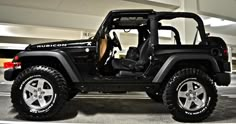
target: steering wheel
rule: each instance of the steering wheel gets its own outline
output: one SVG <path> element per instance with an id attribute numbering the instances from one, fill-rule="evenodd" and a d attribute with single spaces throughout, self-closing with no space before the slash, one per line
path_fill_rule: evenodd
<path id="1" fill-rule="evenodd" d="M 122 51 L 122 47 L 116 33 L 114 31 L 113 33 L 113 37 L 114 35 L 113 42 L 114 43 L 116 47 L 118 47 L 120 51 Z"/>

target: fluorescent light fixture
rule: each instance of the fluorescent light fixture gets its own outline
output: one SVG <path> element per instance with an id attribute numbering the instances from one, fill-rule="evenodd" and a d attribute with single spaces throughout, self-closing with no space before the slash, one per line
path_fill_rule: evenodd
<path id="1" fill-rule="evenodd" d="M 204 25 L 208 25 L 212 27 L 229 26 L 228 25 L 236 24 L 236 22 L 222 19 L 213 17 L 209 18 L 204 20 Z"/>
<path id="2" fill-rule="evenodd" d="M 7 25 L 0 25 L 0 35 L 3 36 L 11 36 L 15 34 L 13 33 L 12 33 L 10 29 L 11 27 Z"/>
<path id="3" fill-rule="evenodd" d="M 64 28 L 50 27 L 38 26 L 26 25 L 16 24 L 4 23 L 0 23 L 0 36 L 17 37 L 37 38 L 50 39 L 69 39 L 73 40 L 76 39 L 80 39 L 81 37 L 80 32 L 83 30 L 77 29 L 70 29 Z"/>
<path id="4" fill-rule="evenodd" d="M 21 44 L 7 43 L 0 43 L 0 49 L 12 49 L 19 50 L 23 50 L 30 44 Z"/>
<path id="5" fill-rule="evenodd" d="M 158 31 L 159 37 L 164 38 L 168 38 L 169 40 L 172 36 L 172 32 L 168 30 L 160 30 Z M 130 30 L 129 34 L 130 33 L 139 35 L 138 34 L 138 31 L 136 30 Z M 123 32 L 122 31 L 122 33 L 123 33 Z"/>

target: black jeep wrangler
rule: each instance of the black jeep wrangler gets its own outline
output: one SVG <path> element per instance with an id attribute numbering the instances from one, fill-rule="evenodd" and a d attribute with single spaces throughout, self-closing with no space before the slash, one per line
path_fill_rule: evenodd
<path id="1" fill-rule="evenodd" d="M 6 80 L 10 81 L 14 80 L 11 92 L 11 97 L 13 105 L 20 117 L 31 120 L 45 120 L 55 116 L 65 103 L 72 98 L 79 92 L 84 92 L 97 91 L 102 92 L 145 91 L 151 99 L 161 102 L 162 100 L 171 113 L 176 121 L 192 122 L 201 121 L 207 118 L 213 111 L 216 105 L 217 99 L 217 90 L 215 85 L 224 86 L 229 86 L 231 79 L 230 74 L 231 70 L 226 43 L 219 37 L 213 37 L 206 34 L 203 22 L 199 16 L 193 13 L 181 12 L 156 12 L 152 10 L 116 10 L 110 12 L 107 16 L 94 37 L 87 40 L 82 40 L 64 41 L 32 45 L 29 45 L 26 49 L 15 56 L 12 62 L 5 63 L 6 70 L 4 75 Z M 178 31 L 172 26 L 163 26 L 161 20 L 172 20 L 176 18 L 186 18 L 195 20 L 197 23 L 197 31 L 199 32 L 201 41 L 196 44 L 196 39 L 191 45 L 183 45 L 180 39 Z M 136 30 L 138 35 L 138 46 L 130 46 L 125 56 L 121 57 L 115 57 L 117 53 L 116 49 L 122 50 L 122 46 L 115 31 L 119 29 L 128 32 L 131 30 Z M 159 33 L 160 30 L 167 30 L 172 31 L 174 35 L 175 43 L 167 45 L 160 44 Z"/>

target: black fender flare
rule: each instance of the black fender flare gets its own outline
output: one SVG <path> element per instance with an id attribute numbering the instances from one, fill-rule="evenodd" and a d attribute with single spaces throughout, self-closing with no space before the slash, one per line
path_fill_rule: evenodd
<path id="1" fill-rule="evenodd" d="M 170 56 L 163 65 L 156 75 L 152 81 L 154 83 L 159 83 L 163 82 L 165 78 L 171 70 L 173 67 L 174 69 L 175 64 L 180 61 L 185 60 L 206 60 L 210 62 L 213 69 L 212 71 L 214 71 L 216 73 L 220 72 L 220 69 L 217 62 L 214 57 L 209 55 L 203 54 L 176 54 L 171 56 Z"/>
<path id="2" fill-rule="evenodd" d="M 81 80 L 79 72 L 69 56 L 63 51 L 59 50 L 56 50 L 52 51 L 24 51 L 17 54 L 17 55 L 19 58 L 19 60 L 26 57 L 53 57 L 57 59 L 62 65 L 65 69 L 67 73 L 72 81 L 73 82 L 80 82 Z M 14 59 L 13 61 L 15 61 Z"/>

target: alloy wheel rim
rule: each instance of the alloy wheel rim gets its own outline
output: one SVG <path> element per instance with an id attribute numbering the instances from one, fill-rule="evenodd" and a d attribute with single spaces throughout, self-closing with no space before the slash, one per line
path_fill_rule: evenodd
<path id="1" fill-rule="evenodd" d="M 177 93 L 178 101 L 179 105 L 186 110 L 191 111 L 196 111 L 202 109 L 206 104 L 207 98 L 207 94 L 205 89 L 204 86 L 197 81 L 192 79 L 188 79 L 180 83 L 178 90 L 178 95 Z"/>
<path id="2" fill-rule="evenodd" d="M 23 98 L 25 102 L 31 109 L 35 109 L 37 110 L 45 108 L 50 104 L 53 99 L 54 90 L 53 89 L 50 83 L 46 80 L 42 78 L 35 78 L 30 80 L 29 80 L 26 84 L 23 90 Z"/>

